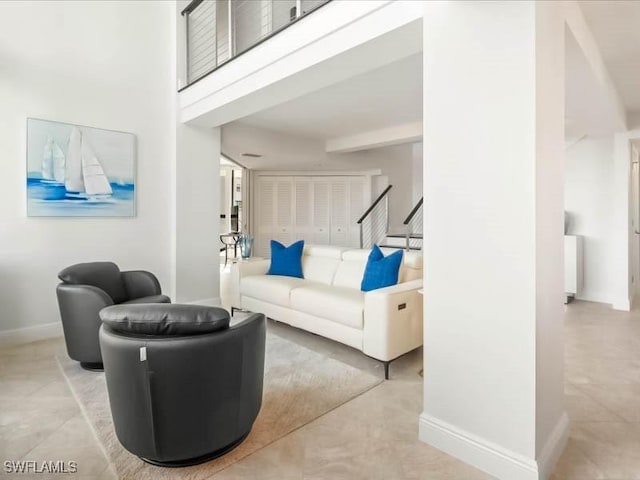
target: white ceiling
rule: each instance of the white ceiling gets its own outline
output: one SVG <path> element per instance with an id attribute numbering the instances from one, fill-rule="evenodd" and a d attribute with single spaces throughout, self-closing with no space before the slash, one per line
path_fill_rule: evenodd
<path id="1" fill-rule="evenodd" d="M 580 4 L 586 20 L 593 33 L 607 67 L 619 93 L 627 111 L 640 111 L 640 0 L 611 0 L 605 1 L 583 0 Z"/>
<path id="2" fill-rule="evenodd" d="M 240 123 L 298 136 L 322 140 L 380 129 L 400 124 L 422 120 L 422 54 L 418 54 L 355 77 L 288 102 L 241 119 Z"/>

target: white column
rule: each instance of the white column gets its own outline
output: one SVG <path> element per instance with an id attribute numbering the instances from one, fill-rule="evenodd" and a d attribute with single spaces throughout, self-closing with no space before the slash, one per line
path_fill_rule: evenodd
<path id="1" fill-rule="evenodd" d="M 189 303 L 219 304 L 219 243 L 220 185 L 219 171 L 220 167 L 220 128 L 201 128 L 179 123 L 177 127 L 175 181 L 174 267 L 175 288 L 174 297 L 176 302 Z"/>
<path id="2" fill-rule="evenodd" d="M 564 21 L 552 2 L 425 2 L 424 29 L 424 115 L 425 275 L 424 411 L 420 419 L 420 439 L 504 480 L 547 478 L 566 441 L 567 419 L 563 406 L 563 170 L 564 139 Z"/>

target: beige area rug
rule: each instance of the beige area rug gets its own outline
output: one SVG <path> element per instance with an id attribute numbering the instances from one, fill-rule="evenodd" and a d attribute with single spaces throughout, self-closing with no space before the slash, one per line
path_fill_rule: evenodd
<path id="1" fill-rule="evenodd" d="M 194 480 L 210 478 L 214 474 L 299 428 L 381 383 L 381 379 L 355 368 L 267 332 L 264 387 L 262 408 L 250 434 L 240 446 L 225 456 L 200 465 L 182 468 L 161 468 L 149 465 L 127 451 L 121 446 L 115 434 L 109 406 L 104 373 L 88 372 L 67 357 L 58 357 L 58 362 L 77 400 L 103 447 L 120 479 L 185 479 Z"/>

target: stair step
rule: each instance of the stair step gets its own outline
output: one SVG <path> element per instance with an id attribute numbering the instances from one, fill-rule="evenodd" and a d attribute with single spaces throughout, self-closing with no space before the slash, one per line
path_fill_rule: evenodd
<path id="1" fill-rule="evenodd" d="M 395 237 L 386 237 L 380 240 L 386 245 L 393 246 L 402 247 L 406 246 L 407 242 L 407 238 Z M 422 240 L 418 239 L 411 239 L 409 244 L 413 246 L 418 246 L 422 244 Z"/>
<path id="2" fill-rule="evenodd" d="M 399 246 L 393 245 L 379 244 L 378 246 L 381 248 L 403 249 L 406 249 L 406 246 Z M 421 247 L 414 246 L 411 246 L 410 245 L 409 250 L 420 251 L 421 249 Z"/>
<path id="3" fill-rule="evenodd" d="M 406 238 L 406 233 L 388 233 L 387 232 L 386 237 L 395 238 Z M 416 239 L 423 239 L 423 234 L 419 233 L 411 233 L 410 235 L 409 233 L 409 238 Z"/>

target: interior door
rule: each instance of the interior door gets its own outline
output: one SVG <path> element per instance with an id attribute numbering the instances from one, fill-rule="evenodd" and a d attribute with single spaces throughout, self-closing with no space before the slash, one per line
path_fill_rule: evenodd
<path id="1" fill-rule="evenodd" d="M 312 242 L 315 244 L 326 245 L 330 244 L 330 185 L 328 177 L 317 177 L 312 179 L 313 185 L 312 197 L 313 209 Z"/>
<path id="2" fill-rule="evenodd" d="M 257 187 L 256 204 L 256 235 L 254 241 L 257 256 L 270 257 L 270 246 L 269 242 L 273 235 L 276 217 L 275 212 L 276 204 L 275 200 L 276 186 L 276 182 L 274 177 L 258 177 Z"/>
<path id="3" fill-rule="evenodd" d="M 330 185 L 330 217 L 331 225 L 330 242 L 332 245 L 345 246 L 349 246 L 349 207 L 348 184 L 348 179 L 338 177 L 331 179 Z"/>
<path id="4" fill-rule="evenodd" d="M 303 239 L 308 243 L 313 243 L 313 183 L 310 177 L 295 177 L 294 182 L 295 198 L 294 207 L 295 213 L 294 226 L 295 240 Z"/>
<path id="5" fill-rule="evenodd" d="M 290 245 L 294 240 L 294 221 L 293 204 L 294 200 L 293 177 L 279 177 L 275 183 L 276 204 L 275 213 L 275 227 L 273 233 L 273 239 L 278 241 L 286 246 Z"/>
<path id="6" fill-rule="evenodd" d="M 348 246 L 356 248 L 360 248 L 360 226 L 356 223 L 359 218 L 366 210 L 366 181 L 365 177 L 353 177 L 348 180 L 349 187 L 348 191 L 349 197 L 349 215 L 348 238 Z"/>

